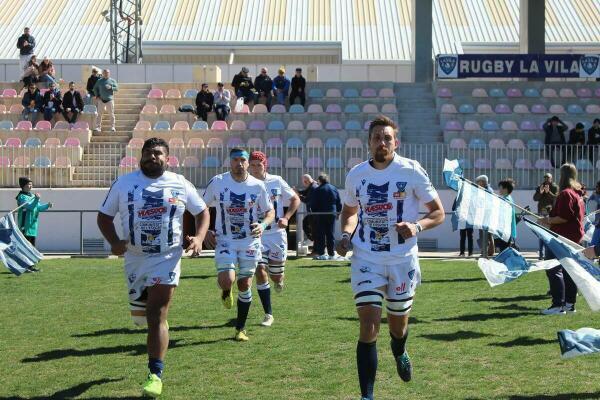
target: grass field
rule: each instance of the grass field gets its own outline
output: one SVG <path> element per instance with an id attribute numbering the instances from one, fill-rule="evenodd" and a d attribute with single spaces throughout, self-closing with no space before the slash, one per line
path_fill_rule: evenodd
<path id="1" fill-rule="evenodd" d="M 377 399 L 600 399 L 599 358 L 591 356 L 561 361 L 556 333 L 557 329 L 600 326 L 600 317 L 591 313 L 581 297 L 576 316 L 540 316 L 538 310 L 548 305 L 546 275 L 536 272 L 515 282 L 491 290 L 473 262 L 422 261 L 423 284 L 417 291 L 408 346 L 414 365 L 414 380 L 407 385 L 397 377 L 385 325 L 379 341 L 379 367 L 375 394 Z M 251 342 L 232 342 L 234 310 L 223 310 L 218 297 L 212 259 L 183 261 L 183 276 L 170 313 L 171 343 L 166 362 L 163 399 L 359 399 L 355 365 L 355 349 L 358 326 L 350 290 L 348 265 L 296 260 L 289 263 L 286 291 L 281 295 L 273 294 L 275 323 L 270 329 L 258 326 L 263 314 L 257 294 L 250 313 L 248 327 Z M 74 259 L 43 261 L 43 273 L 15 277 L 5 272 L 0 272 L 0 301 L 2 308 L 0 331 L 0 399 L 38 399 L 59 398 L 114 399 L 138 398 L 146 372 L 145 331 L 134 328 L 130 321 L 121 260 Z"/>

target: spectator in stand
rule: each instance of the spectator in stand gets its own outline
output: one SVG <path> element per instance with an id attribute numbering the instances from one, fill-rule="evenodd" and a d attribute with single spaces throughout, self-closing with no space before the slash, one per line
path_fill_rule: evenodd
<path id="1" fill-rule="evenodd" d="M 208 112 L 213 111 L 214 95 L 208 90 L 208 84 L 204 83 L 201 85 L 201 89 L 198 93 L 195 100 L 196 106 L 196 111 L 198 118 L 206 122 L 208 119 Z"/>
<path id="2" fill-rule="evenodd" d="M 22 206 L 18 212 L 17 223 L 21 231 L 27 240 L 34 246 L 38 232 L 38 225 L 39 213 L 47 210 L 52 207 L 52 203 L 40 204 L 40 195 L 37 193 L 32 193 L 32 181 L 26 177 L 19 177 L 19 185 L 21 190 L 16 198 L 18 206 Z M 30 267 L 28 272 L 37 272 L 37 269 Z"/>
<path id="3" fill-rule="evenodd" d="M 263 67 L 259 75 L 255 78 L 254 82 L 254 86 L 258 93 L 257 95 L 256 102 L 260 102 L 261 97 L 265 97 L 267 110 L 270 111 L 272 102 L 273 93 L 274 85 L 273 81 L 269 75 L 267 68 Z"/>
<path id="4" fill-rule="evenodd" d="M 311 210 L 309 206 L 310 202 L 310 197 L 314 189 L 318 187 L 317 182 L 308 174 L 302 175 L 302 182 L 305 189 L 299 190 L 295 190 L 298 194 L 301 201 L 306 204 L 307 212 L 310 212 Z M 303 230 L 307 238 L 312 241 L 314 240 L 314 229 L 313 216 L 309 214 L 304 217 L 302 224 Z"/>
<path id="5" fill-rule="evenodd" d="M 592 163 L 596 161 L 595 159 L 597 153 L 596 146 L 600 145 L 600 119 L 594 119 L 592 127 L 589 128 L 588 133 L 588 137 L 587 141 L 589 154 L 589 158 Z"/>
<path id="6" fill-rule="evenodd" d="M 278 104 L 285 105 L 288 95 L 289 95 L 290 81 L 285 75 L 285 70 L 282 66 L 278 71 L 278 75 L 273 81 L 275 94 L 277 99 Z"/>
<path id="7" fill-rule="evenodd" d="M 574 146 L 569 146 L 570 148 L 569 155 L 571 156 L 568 158 L 574 162 L 579 159 L 583 157 L 585 151 L 583 146 L 585 146 L 585 132 L 583 123 L 578 122 L 575 127 L 575 128 L 570 131 L 568 144 Z"/>
<path id="8" fill-rule="evenodd" d="M 75 83 L 70 81 L 69 86 L 69 90 L 63 96 L 62 106 L 63 110 L 63 115 L 66 121 L 71 124 L 75 123 L 77 119 L 79 114 L 83 109 L 83 100 L 80 92 L 75 89 Z"/>
<path id="9" fill-rule="evenodd" d="M 111 126 L 111 131 L 116 132 L 115 124 L 114 105 L 114 100 L 113 98 L 114 92 L 118 91 L 118 86 L 116 81 L 110 77 L 110 70 L 105 68 L 102 72 L 102 77 L 98 79 L 94 87 L 94 93 L 96 97 L 98 115 L 96 122 L 96 127 L 95 131 L 97 132 L 101 131 L 101 126 L 102 115 L 106 112 L 108 112 Z"/>
<path id="10" fill-rule="evenodd" d="M 91 74 L 87 81 L 86 88 L 87 92 L 86 101 L 87 104 L 91 104 L 93 99 L 95 98 L 94 87 L 96 83 L 101 76 L 98 69 L 94 67 L 93 67 L 91 71 Z"/>
<path id="11" fill-rule="evenodd" d="M 42 61 L 39 65 L 39 75 L 41 75 L 50 71 L 53 66 L 52 61 L 50 61 L 48 57 L 44 57 Z"/>
<path id="12" fill-rule="evenodd" d="M 306 81 L 302 74 L 302 68 L 296 68 L 295 75 L 291 81 L 291 92 L 289 100 L 290 105 L 295 104 L 296 98 L 300 98 L 301 105 L 304 107 L 306 98 L 305 93 Z"/>
<path id="13" fill-rule="evenodd" d="M 553 181 L 553 177 L 551 173 L 546 173 L 544 176 L 544 180 L 540 186 L 536 188 L 533 198 L 534 201 L 538 202 L 538 215 L 547 217 L 554 206 L 558 192 L 558 186 Z M 544 260 L 544 248 L 543 241 L 539 239 L 539 259 Z"/>
<path id="14" fill-rule="evenodd" d="M 240 72 L 240 73 L 235 75 L 231 84 L 235 91 L 235 94 L 237 98 L 244 97 L 244 104 L 248 104 L 251 100 L 254 104 L 256 101 L 256 90 L 251 79 L 248 74 L 250 70 L 246 67 L 243 67 Z"/>
<path id="15" fill-rule="evenodd" d="M 224 89 L 224 85 L 221 81 L 217 85 L 217 89 L 214 93 L 214 107 L 216 114 L 217 120 L 225 121 L 230 112 L 230 107 L 231 95 L 230 90 Z"/>
<path id="16" fill-rule="evenodd" d="M 32 55 L 25 69 L 21 78 L 26 89 L 31 83 L 36 84 L 39 80 L 39 66 L 37 63 L 37 59 L 35 55 Z"/>
<path id="17" fill-rule="evenodd" d="M 22 114 L 22 120 L 31 121 L 33 125 L 38 120 L 39 112 L 42 108 L 43 104 L 43 100 L 39 90 L 33 82 L 28 86 L 28 90 L 24 94 L 21 103 L 24 108 Z"/>
<path id="18" fill-rule="evenodd" d="M 325 174 L 321 174 L 318 178 L 319 186 L 313 190 L 309 200 L 309 207 L 311 212 L 324 213 L 330 214 L 319 214 L 315 220 L 314 247 L 313 251 L 317 254 L 313 259 L 320 260 L 330 260 L 335 259 L 334 246 L 334 236 L 335 222 L 338 215 L 342 208 L 340 197 L 337 188 L 329 183 L 329 177 Z M 325 254 L 325 248 L 327 248 L 327 254 Z"/>
<path id="19" fill-rule="evenodd" d="M 48 89 L 45 93 L 43 97 L 43 103 L 44 119 L 47 121 L 52 121 L 54 114 L 58 113 L 62 111 L 61 106 L 62 100 L 62 96 L 60 91 L 55 83 L 51 82 Z"/>
<path id="20" fill-rule="evenodd" d="M 491 256 L 495 253 L 495 249 L 494 242 L 492 235 L 488 233 L 483 230 L 479 230 L 479 235 L 478 244 L 482 252 L 481 251 L 482 256 L 485 256 L 483 252 L 483 243 L 484 237 L 487 238 L 487 257 Z M 491 193 L 493 192 L 492 188 L 490 187 L 489 182 L 487 175 L 480 175 L 475 179 L 476 184 L 481 187 L 485 190 Z"/>
<path id="21" fill-rule="evenodd" d="M 589 245 L 592 246 L 600 245 L 600 212 L 596 213 L 593 218 L 595 229 Z M 596 184 L 595 190 L 589 198 L 588 201 L 588 205 L 595 203 L 595 209 L 592 211 L 596 211 L 600 210 L 600 180 Z"/>
<path id="22" fill-rule="evenodd" d="M 566 124 L 560 120 L 557 116 L 553 116 L 544 123 L 543 128 L 545 135 L 545 146 L 546 156 L 550 159 L 552 167 L 556 167 L 555 158 L 555 153 L 558 153 L 560 159 L 559 161 L 561 165 L 564 163 L 564 146 L 566 142 L 564 133 L 568 128 Z"/>
<path id="23" fill-rule="evenodd" d="M 515 209 L 513 206 L 512 211 L 511 238 L 509 241 L 505 241 L 499 238 L 495 238 L 495 246 L 499 253 L 505 249 L 514 245 L 517 236 L 516 223 L 516 216 Z M 516 185 L 513 179 L 508 178 L 499 182 L 498 187 L 498 191 L 500 196 L 507 200 L 510 204 L 515 204 L 511 195 Z"/>
<path id="24" fill-rule="evenodd" d="M 25 70 L 31 57 L 34 53 L 34 49 L 36 44 L 35 39 L 30 33 L 30 29 L 28 27 L 24 27 L 24 33 L 18 39 L 17 43 L 17 47 L 19 50 L 20 57 L 19 60 L 20 70 L 21 72 Z"/>

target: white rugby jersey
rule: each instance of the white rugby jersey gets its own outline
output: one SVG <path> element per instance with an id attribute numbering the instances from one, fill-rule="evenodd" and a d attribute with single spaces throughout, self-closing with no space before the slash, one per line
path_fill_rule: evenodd
<path id="1" fill-rule="evenodd" d="M 263 182 L 248 174 L 248 178 L 242 182 L 235 181 L 229 172 L 214 177 L 208 184 L 203 197 L 209 206 L 214 206 L 217 211 L 215 226 L 215 230 L 219 239 L 226 239 L 239 240 L 252 238 L 250 225 L 259 221 L 259 209 L 268 211 L 273 208 Z"/>
<path id="2" fill-rule="evenodd" d="M 206 204 L 199 195 L 194 186 L 181 175 L 166 170 L 161 177 L 154 179 L 145 176 L 140 169 L 122 176 L 114 181 L 99 211 L 106 215 L 113 216 L 120 213 L 123 233 L 129 242 L 128 251 L 134 254 L 156 254 L 166 252 L 181 245 L 182 227 L 182 217 L 186 209 L 195 216 L 206 209 Z"/>
<path id="3" fill-rule="evenodd" d="M 417 161 L 401 157 L 396 154 L 391 164 L 383 170 L 374 169 L 368 161 L 363 162 L 354 167 L 347 175 L 345 184 L 346 190 L 345 203 L 349 206 L 359 206 L 358 217 L 358 225 L 352 240 L 355 255 L 360 258 L 388 265 L 394 263 L 397 259 L 417 251 L 417 241 L 416 237 L 405 240 L 395 231 L 395 224 L 399 222 L 417 222 L 420 203 L 427 203 L 437 198 L 438 194 L 433 187 L 427 174 Z"/>
<path id="4" fill-rule="evenodd" d="M 279 228 L 276 222 L 285 215 L 284 210 L 284 206 L 289 206 L 290 199 L 294 197 L 295 193 L 285 180 L 280 176 L 276 175 L 266 174 L 266 178 L 263 182 L 265 186 L 271 202 L 275 211 L 274 222 L 266 228 L 264 234 L 266 235 L 270 233 L 277 233 L 280 231 L 285 231 L 285 229 Z M 264 217 L 264 212 L 259 208 L 259 220 L 262 221 Z"/>

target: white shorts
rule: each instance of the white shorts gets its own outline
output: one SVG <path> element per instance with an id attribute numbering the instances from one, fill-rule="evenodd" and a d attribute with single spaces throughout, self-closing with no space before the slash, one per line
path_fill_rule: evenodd
<path id="1" fill-rule="evenodd" d="M 237 265 L 240 269 L 240 275 L 249 276 L 253 276 L 258 262 L 261 258 L 261 243 L 259 238 L 253 238 L 250 240 L 218 240 L 215 250 L 215 263 L 217 268 L 217 272 L 222 272 L 228 270 L 234 270 Z"/>
<path id="2" fill-rule="evenodd" d="M 369 305 L 381 307 L 383 298 L 386 298 L 387 314 L 404 315 L 410 312 L 416 288 L 420 283 L 421 275 L 417 254 L 401 258 L 398 263 L 393 265 L 382 265 L 353 257 L 351 264 L 351 281 L 355 302 L 357 307 Z M 385 287 L 385 293 L 377 288 Z"/>
<path id="3" fill-rule="evenodd" d="M 263 234 L 261 239 L 262 247 L 261 249 L 262 253 L 262 263 L 268 264 L 269 260 L 277 262 L 284 262 L 287 258 L 287 233 L 284 229 L 280 231 L 270 232 L 267 235 Z"/>
<path id="4" fill-rule="evenodd" d="M 170 285 L 177 286 L 179 282 L 181 270 L 181 266 L 180 262 L 183 252 L 182 248 L 179 246 L 167 252 L 154 255 L 140 255 L 125 253 L 125 275 L 128 286 L 130 301 L 135 301 L 141 296 L 145 288 L 149 286 L 159 285 Z"/>

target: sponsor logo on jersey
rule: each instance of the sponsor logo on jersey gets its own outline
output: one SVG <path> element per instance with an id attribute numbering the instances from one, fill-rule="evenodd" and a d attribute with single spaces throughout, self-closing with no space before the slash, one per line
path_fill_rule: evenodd
<path id="1" fill-rule="evenodd" d="M 176 273 L 174 272 L 169 272 L 169 277 L 170 281 L 174 281 L 176 278 Z"/>
<path id="2" fill-rule="evenodd" d="M 371 272 L 371 268 L 368 266 L 362 266 L 364 267 L 360 267 L 360 269 L 359 269 L 361 273 L 364 273 Z"/>
<path id="3" fill-rule="evenodd" d="M 237 194 L 230 190 L 229 195 L 230 203 L 227 210 L 230 216 L 236 216 L 239 218 L 232 219 L 230 225 L 230 230 L 232 234 L 233 239 L 241 239 L 246 238 L 246 233 L 244 227 L 244 215 L 247 211 L 246 204 L 246 193 Z"/>
<path id="4" fill-rule="evenodd" d="M 128 280 L 131 284 L 132 283 L 136 280 L 136 274 L 134 273 L 132 273 L 128 275 Z"/>
<path id="5" fill-rule="evenodd" d="M 408 272 L 408 276 L 410 280 L 413 280 L 415 273 L 415 269 L 412 270 Z"/>
<path id="6" fill-rule="evenodd" d="M 403 283 L 395 288 L 396 294 L 402 294 L 406 292 L 406 284 L 404 281 Z"/>
<path id="7" fill-rule="evenodd" d="M 152 285 L 156 285 L 160 284 L 162 280 L 161 279 L 160 277 L 153 277 L 151 280 Z"/>
<path id="8" fill-rule="evenodd" d="M 372 283 L 372 281 L 370 280 L 364 280 L 360 282 L 356 285 L 359 286 L 360 286 L 367 283 Z"/>
<path id="9" fill-rule="evenodd" d="M 149 217 L 166 213 L 167 211 L 167 207 L 163 206 L 162 207 L 143 209 L 138 211 L 138 217 L 142 218 Z"/>
<path id="10" fill-rule="evenodd" d="M 382 219 L 387 218 L 388 211 L 393 209 L 393 204 L 388 201 L 389 186 L 389 182 L 384 183 L 386 184 L 380 185 L 368 184 L 367 189 L 367 200 L 364 209 L 365 213 L 370 217 L 374 217 Z M 389 227 L 385 224 L 374 224 L 370 226 L 370 233 L 369 237 L 371 246 L 371 251 L 377 252 L 386 251 L 390 251 Z M 361 214 L 361 219 L 364 218 Z"/>
<path id="11" fill-rule="evenodd" d="M 385 203 L 375 204 L 365 206 L 365 212 L 370 215 L 373 214 L 378 214 L 384 211 L 388 211 L 392 209 L 393 208 L 393 204 L 388 202 L 389 203 Z"/>
<path id="12" fill-rule="evenodd" d="M 407 182 L 396 182 L 396 186 L 398 190 L 398 191 L 393 193 L 393 198 L 399 200 L 403 200 L 406 196 L 406 188 Z"/>
<path id="13" fill-rule="evenodd" d="M 143 189 L 142 194 L 143 206 L 138 210 L 137 215 L 143 222 L 140 223 L 140 227 L 141 245 L 144 253 L 159 253 L 161 249 L 161 237 L 162 225 L 160 222 L 167 212 L 167 208 L 164 204 L 164 190 L 160 189 L 155 191 Z"/>

